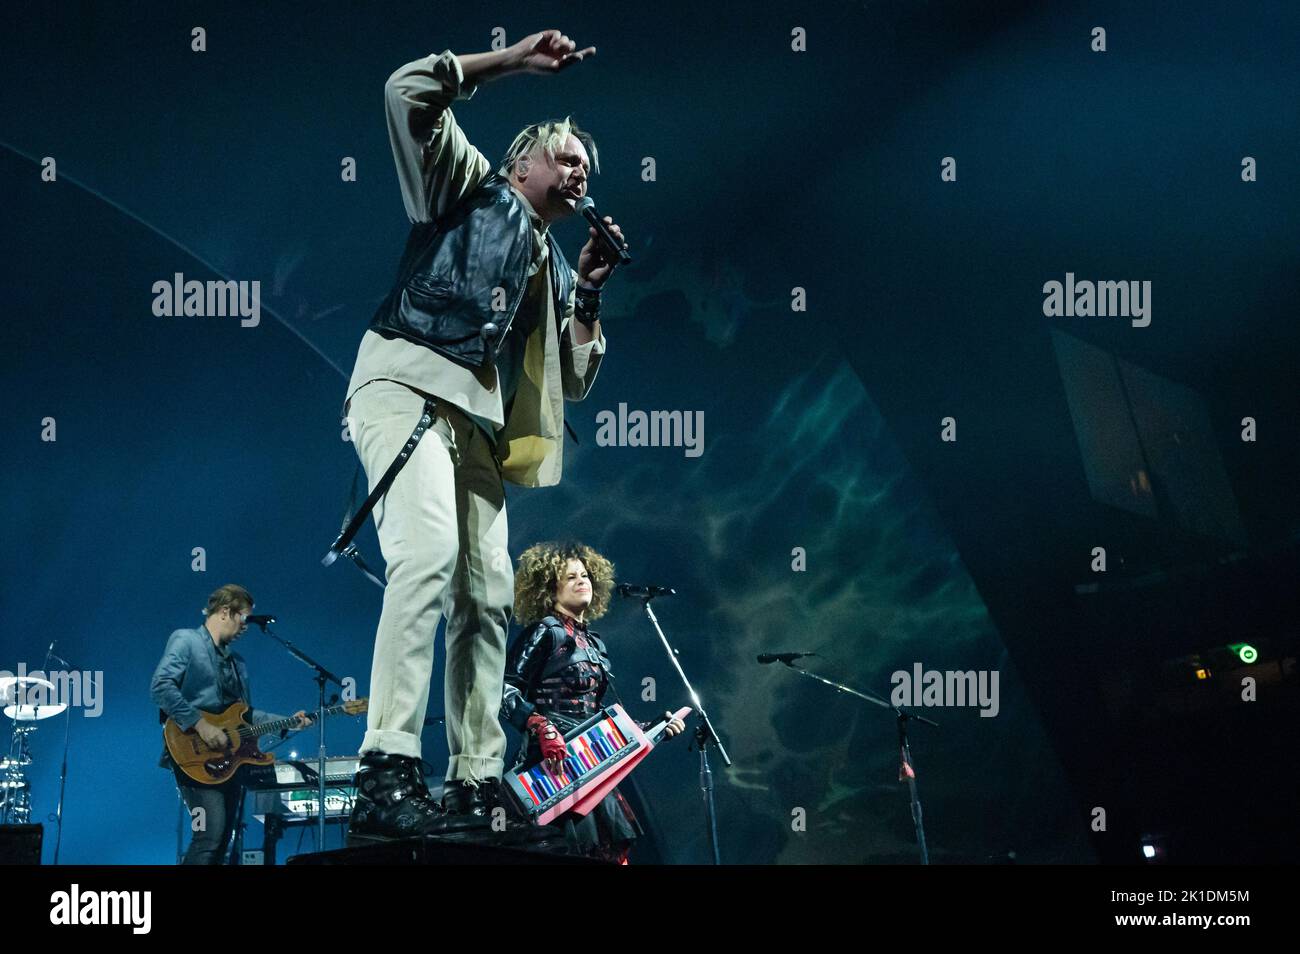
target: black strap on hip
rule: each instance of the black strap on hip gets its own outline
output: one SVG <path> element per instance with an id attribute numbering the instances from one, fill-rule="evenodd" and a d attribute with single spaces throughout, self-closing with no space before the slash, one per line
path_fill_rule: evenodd
<path id="1" fill-rule="evenodd" d="M 424 434 L 432 424 L 436 414 L 436 404 L 432 399 L 425 399 L 422 415 L 412 433 L 366 499 L 352 515 L 345 515 L 343 528 L 322 559 L 322 566 L 330 566 L 342 555 L 354 562 L 363 573 L 382 588 L 386 585 L 363 561 L 353 540 L 377 503 L 386 493 L 399 473 L 410 459 Z"/>

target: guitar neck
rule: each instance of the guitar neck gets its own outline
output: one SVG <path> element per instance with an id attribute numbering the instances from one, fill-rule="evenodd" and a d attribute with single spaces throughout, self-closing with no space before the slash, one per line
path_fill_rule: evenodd
<path id="1" fill-rule="evenodd" d="M 295 727 L 297 723 L 296 717 L 290 717 L 283 719 L 275 720 L 248 727 L 247 735 L 258 736 L 271 732 L 276 732 Z M 325 708 L 324 712 L 326 716 L 337 714 L 344 711 L 345 706 L 341 704 Z"/>

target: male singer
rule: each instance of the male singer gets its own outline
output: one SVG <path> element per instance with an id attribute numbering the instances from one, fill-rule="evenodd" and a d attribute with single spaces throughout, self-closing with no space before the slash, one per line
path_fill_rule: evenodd
<path id="1" fill-rule="evenodd" d="M 497 169 L 466 139 L 449 107 L 453 101 L 470 99 L 484 82 L 517 73 L 554 74 L 593 55 L 557 30 L 544 30 L 500 51 L 455 56 L 449 49 L 398 68 L 385 85 L 388 127 L 405 208 L 412 225 L 395 283 L 362 339 L 343 409 L 372 491 L 409 443 L 417 441 L 374 512 L 387 578 L 371 673 L 370 705 L 349 835 L 354 844 L 443 830 L 446 824 L 484 824 L 503 765 L 505 738 L 499 724 L 508 619 L 513 598 L 503 480 L 531 488 L 555 485 L 562 475 L 563 400 L 583 400 L 592 386 L 606 345 L 599 320 L 601 290 L 617 260 L 592 229 L 574 273 L 548 228 L 572 214 L 598 164 L 594 140 L 570 119 L 532 124 L 518 134 Z M 421 734 L 433 665 L 435 631 L 442 616 L 447 616 L 445 706 L 450 757 L 441 807 L 433 802 L 420 770 Z M 609 231 L 622 243 L 622 230 L 605 216 Z"/>

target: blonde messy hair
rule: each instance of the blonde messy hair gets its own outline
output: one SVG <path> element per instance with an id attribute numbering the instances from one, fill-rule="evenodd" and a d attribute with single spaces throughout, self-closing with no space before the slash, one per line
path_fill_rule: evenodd
<path id="1" fill-rule="evenodd" d="M 581 560 L 589 575 L 592 589 L 592 602 L 584 617 L 589 620 L 597 619 L 607 612 L 614 583 L 614 565 L 592 548 L 580 543 L 562 543 L 544 542 L 533 545 L 523 552 L 518 559 L 515 575 L 515 591 L 514 614 L 516 619 L 525 625 L 532 625 L 553 612 L 555 604 L 555 595 L 560 576 L 570 559 Z"/>
<path id="2" fill-rule="evenodd" d="M 529 155 L 539 148 L 553 161 L 557 151 L 562 149 L 570 134 L 578 139 L 587 151 L 593 173 L 599 173 L 598 151 L 593 137 L 574 122 L 571 115 L 562 120 L 550 120 L 528 126 L 519 133 L 507 151 L 498 169 L 498 173 L 504 177 L 509 177 L 517 160 L 522 156 Z"/>

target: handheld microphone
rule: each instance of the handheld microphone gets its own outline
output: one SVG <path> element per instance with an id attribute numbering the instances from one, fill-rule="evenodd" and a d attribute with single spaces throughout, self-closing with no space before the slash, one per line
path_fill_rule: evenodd
<path id="1" fill-rule="evenodd" d="M 788 663 L 800 658 L 818 655 L 815 653 L 764 653 L 757 656 L 757 661 L 761 664 L 769 664 L 777 662 Z"/>
<path id="2" fill-rule="evenodd" d="M 617 258 L 619 264 L 629 264 L 632 260 L 625 245 L 621 243 L 609 230 L 607 225 L 596 211 L 595 203 L 588 195 L 577 201 L 574 210 L 580 212 L 597 231 L 598 235 L 606 246 L 607 251 L 612 252 Z"/>

